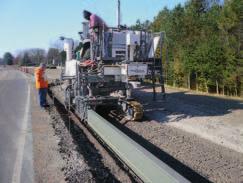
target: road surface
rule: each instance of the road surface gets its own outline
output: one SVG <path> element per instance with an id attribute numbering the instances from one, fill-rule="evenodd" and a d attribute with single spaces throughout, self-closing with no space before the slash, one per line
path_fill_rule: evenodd
<path id="1" fill-rule="evenodd" d="M 28 82 L 27 77 L 22 73 L 13 69 L 0 67 L 0 156 L 0 182 L 6 183 L 9 182 L 19 183 L 20 182 L 33 182 L 33 174 L 32 151 L 32 136 L 30 118 L 30 86 Z"/>

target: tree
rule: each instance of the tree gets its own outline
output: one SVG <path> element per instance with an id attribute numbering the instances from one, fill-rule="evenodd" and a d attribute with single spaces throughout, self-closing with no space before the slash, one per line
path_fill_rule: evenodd
<path id="1" fill-rule="evenodd" d="M 66 60 L 66 52 L 65 51 L 61 51 L 59 54 L 61 59 L 61 65 L 64 65 Z"/>
<path id="2" fill-rule="evenodd" d="M 31 63 L 37 65 L 41 64 L 40 63 L 45 61 L 45 50 L 40 48 L 33 48 L 25 51 L 28 53 L 28 57 L 29 57 Z"/>
<path id="3" fill-rule="evenodd" d="M 168 51 L 166 57 L 169 62 L 165 62 L 166 74 L 168 84 L 173 84 L 177 86 L 186 86 L 191 89 L 191 88 L 209 92 L 213 92 L 231 95 L 238 95 L 243 92 L 243 81 L 242 36 L 242 13 L 241 0 L 225 0 L 223 4 L 218 0 L 188 0 L 186 4 L 183 6 L 179 4 L 174 9 L 170 10 L 166 8 L 162 9 L 154 19 L 153 22 L 149 23 L 149 28 L 156 33 L 161 31 L 166 32 L 166 37 L 164 45 Z M 142 29 L 145 24 L 139 20 L 135 24 L 132 28 L 137 29 Z"/>
<path id="4" fill-rule="evenodd" d="M 133 30 L 148 30 L 150 28 L 151 24 L 152 23 L 148 20 L 146 20 L 146 21 L 142 23 L 139 18 L 136 22 L 136 24 L 131 26 L 130 28 Z"/>
<path id="5" fill-rule="evenodd" d="M 19 64 L 20 65 L 30 65 L 34 66 L 35 64 L 35 66 L 40 64 L 40 63 L 45 61 L 46 59 L 46 54 L 44 49 L 38 48 L 32 48 L 30 49 L 24 50 L 19 52 L 17 56 L 16 57 L 15 62 Z"/>
<path id="6" fill-rule="evenodd" d="M 13 64 L 16 65 L 20 65 L 21 61 L 21 57 L 19 53 L 14 59 Z"/>
<path id="7" fill-rule="evenodd" d="M 28 53 L 26 51 L 20 61 L 20 65 L 23 66 L 29 66 L 27 65 L 31 64 L 31 60 Z"/>
<path id="8" fill-rule="evenodd" d="M 14 58 L 10 52 L 6 52 L 4 55 L 3 59 L 4 63 L 5 64 L 9 65 L 13 65 L 13 62 Z"/>
<path id="9" fill-rule="evenodd" d="M 49 48 L 48 52 L 47 53 L 47 59 L 48 63 L 52 63 L 53 59 L 54 60 L 56 61 L 61 60 L 59 53 L 59 50 L 56 48 Z"/>

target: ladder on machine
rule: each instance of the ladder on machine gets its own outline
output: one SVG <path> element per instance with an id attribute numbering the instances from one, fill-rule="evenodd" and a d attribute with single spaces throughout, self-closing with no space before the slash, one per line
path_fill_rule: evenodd
<path id="1" fill-rule="evenodd" d="M 156 101 L 157 99 L 156 82 L 156 71 L 159 71 L 159 84 L 161 91 L 162 100 L 165 100 L 166 98 L 164 82 L 163 71 L 163 64 L 162 60 L 163 48 L 164 34 L 162 31 L 160 34 L 159 52 L 159 58 L 156 58 L 155 53 L 154 55 L 152 67 L 152 73 L 151 71 L 152 77 L 150 78 L 152 78 L 153 96 L 153 100 Z M 157 50 L 154 50 L 154 54 L 156 51 Z"/>

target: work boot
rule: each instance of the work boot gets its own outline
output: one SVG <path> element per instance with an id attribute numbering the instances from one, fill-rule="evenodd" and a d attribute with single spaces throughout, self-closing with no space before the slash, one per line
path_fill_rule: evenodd
<path id="1" fill-rule="evenodd" d="M 47 108 L 51 106 L 48 104 L 46 104 L 42 107 Z"/>

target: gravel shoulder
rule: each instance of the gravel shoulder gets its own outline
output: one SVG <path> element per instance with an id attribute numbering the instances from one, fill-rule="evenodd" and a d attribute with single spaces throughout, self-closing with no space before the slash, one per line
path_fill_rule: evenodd
<path id="1" fill-rule="evenodd" d="M 208 96 L 201 94 L 184 91 L 176 90 L 172 88 L 166 88 L 167 98 L 165 102 L 156 102 L 152 103 L 152 90 L 147 88 L 143 88 L 135 92 L 136 97 L 137 97 L 142 101 L 145 106 L 146 111 L 145 113 L 148 118 L 152 120 L 172 126 L 197 135 L 212 142 L 234 150 L 238 152 L 243 153 L 243 100 L 238 100 L 226 99 L 212 96 Z"/>
<path id="2" fill-rule="evenodd" d="M 59 150 L 58 144 L 59 140 L 56 136 L 51 124 L 51 119 L 47 111 L 39 108 L 38 101 L 38 97 L 37 92 L 32 83 L 31 98 L 31 119 L 32 123 L 33 143 L 34 164 L 35 182 L 42 183 L 42 182 L 55 183 L 59 182 L 60 183 L 66 182 L 62 170 L 63 165 L 64 167 L 64 162 L 60 155 Z"/>

